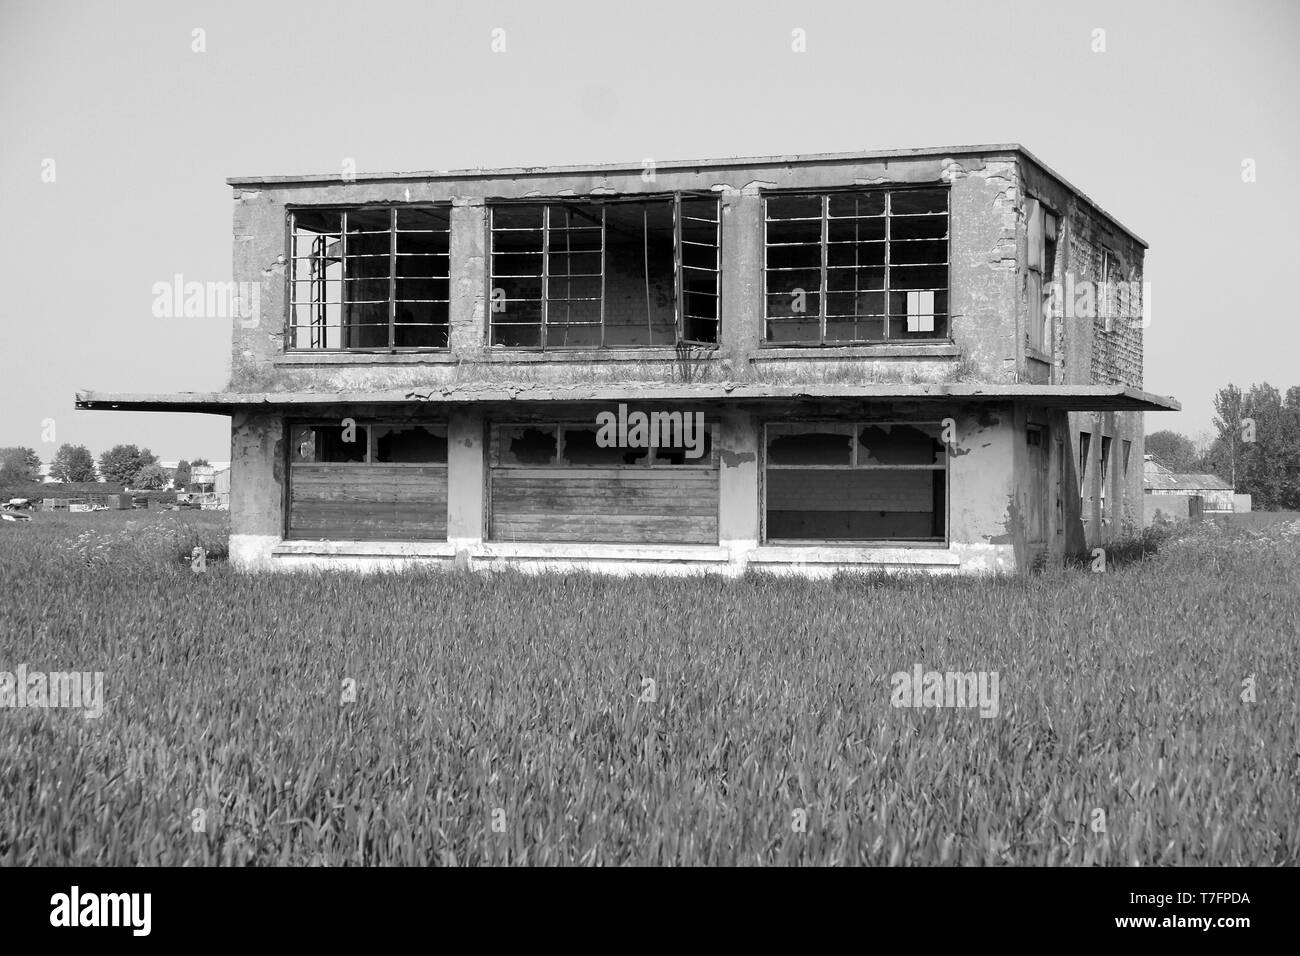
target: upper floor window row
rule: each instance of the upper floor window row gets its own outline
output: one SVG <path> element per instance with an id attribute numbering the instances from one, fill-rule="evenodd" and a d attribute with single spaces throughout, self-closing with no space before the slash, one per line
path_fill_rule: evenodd
<path id="1" fill-rule="evenodd" d="M 772 192 L 765 197 L 765 277 L 767 341 L 772 344 L 835 345 L 946 339 L 948 335 L 948 189 L 941 187 L 789 194 Z"/>
<path id="2" fill-rule="evenodd" d="M 684 192 L 658 197 L 491 203 L 488 208 L 488 323 L 491 346 L 530 349 L 617 348 L 716 344 L 719 339 L 721 255 L 720 206 L 713 194 Z M 839 344 L 930 341 L 948 338 L 948 189 L 907 188 L 801 193 L 768 193 L 764 198 L 766 337 L 768 344 Z M 335 208 L 297 208 L 290 212 L 291 271 L 287 348 L 309 350 L 419 350 L 448 348 L 450 273 L 450 206 L 408 204 Z"/>

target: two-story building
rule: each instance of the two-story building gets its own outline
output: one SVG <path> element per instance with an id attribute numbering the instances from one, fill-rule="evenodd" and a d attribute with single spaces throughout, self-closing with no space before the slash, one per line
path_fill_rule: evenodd
<path id="1" fill-rule="evenodd" d="M 234 279 L 259 291 L 256 314 L 234 317 L 232 381 L 222 393 L 77 394 L 77 408 L 205 412 L 232 417 L 231 557 L 240 567 L 396 567 L 416 560 L 488 567 L 741 571 L 750 567 L 814 574 L 844 569 L 1019 570 L 1103 543 L 1142 524 L 1143 412 L 1178 408 L 1176 401 L 1142 391 L 1142 240 L 1020 146 L 1002 145 L 866 153 L 573 167 L 234 179 Z"/>

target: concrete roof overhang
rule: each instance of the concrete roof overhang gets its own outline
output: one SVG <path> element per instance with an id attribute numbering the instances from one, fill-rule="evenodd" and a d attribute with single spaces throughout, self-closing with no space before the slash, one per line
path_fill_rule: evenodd
<path id="1" fill-rule="evenodd" d="M 853 384 L 816 384 L 782 385 L 723 383 L 642 383 L 557 385 L 505 384 L 465 384 L 377 390 L 345 390 L 337 392 L 222 392 L 114 393 L 78 390 L 75 401 L 76 409 L 228 414 L 346 405 L 406 405 L 419 402 L 434 406 L 506 405 L 618 402 L 774 403 L 813 400 L 1001 403 L 1016 402 L 1069 411 L 1178 411 L 1182 407 L 1175 399 L 1128 387 L 1107 385 Z"/>

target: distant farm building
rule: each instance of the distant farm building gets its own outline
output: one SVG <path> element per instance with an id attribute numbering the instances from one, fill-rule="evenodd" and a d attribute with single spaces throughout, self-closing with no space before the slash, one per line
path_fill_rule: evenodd
<path id="1" fill-rule="evenodd" d="M 1230 514 L 1235 512 L 1234 499 L 1241 496 L 1235 496 L 1231 484 L 1215 475 L 1203 473 L 1175 473 L 1151 455 L 1145 455 L 1143 473 L 1144 521 L 1148 526 L 1162 516 L 1166 520 L 1199 520 L 1202 515 Z"/>

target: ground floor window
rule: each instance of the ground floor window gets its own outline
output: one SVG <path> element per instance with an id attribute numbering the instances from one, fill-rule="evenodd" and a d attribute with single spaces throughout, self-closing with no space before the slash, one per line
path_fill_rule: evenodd
<path id="1" fill-rule="evenodd" d="M 445 423 L 365 421 L 348 419 L 325 422 L 288 422 L 289 448 L 289 494 L 286 532 L 289 538 L 352 540 L 445 540 L 447 517 L 447 428 Z"/>
<path id="2" fill-rule="evenodd" d="M 765 426 L 765 537 L 767 541 L 873 543 L 882 541 L 942 543 L 946 541 L 948 456 L 941 438 L 942 424 L 906 422 L 782 422 Z"/>
<path id="3" fill-rule="evenodd" d="M 638 434 L 636 418 L 627 428 L 628 415 L 622 415 L 623 430 L 614 429 L 617 441 L 592 418 L 565 422 L 502 422 L 491 425 L 489 443 L 489 536 L 492 541 L 675 544 L 716 544 L 718 539 L 718 465 L 713 424 L 688 412 L 648 412 L 645 419 L 646 428 Z"/>

